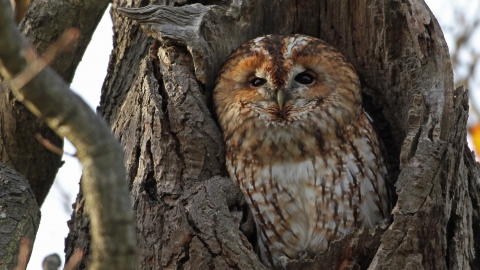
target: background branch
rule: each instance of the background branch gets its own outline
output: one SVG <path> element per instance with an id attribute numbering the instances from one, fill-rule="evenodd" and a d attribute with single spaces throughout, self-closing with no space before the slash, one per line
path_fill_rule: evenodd
<path id="1" fill-rule="evenodd" d="M 29 182 L 38 204 L 41 206 L 54 180 L 58 169 L 62 164 L 60 156 L 46 149 L 35 138 L 35 134 L 39 134 L 54 145 L 63 148 L 63 140 L 50 130 L 47 125 L 29 112 L 22 104 L 17 101 L 0 77 L 0 160 L 22 174 Z M 79 35 L 75 42 L 64 47 L 63 51 L 57 51 L 56 56 L 49 64 L 66 82 L 70 83 L 95 29 L 110 1 L 104 0 L 64 1 L 60 0 L 53 0 L 49 1 L 32 1 L 23 21 L 20 25 L 21 30 L 32 44 L 35 50 L 42 57 L 52 45 L 71 29 L 76 29 Z"/>
<path id="2" fill-rule="evenodd" d="M 129 197 L 123 160 L 123 152 L 107 125 L 92 111 L 84 101 L 71 91 L 66 83 L 51 68 L 47 67 L 21 88 L 12 88 L 13 92 L 19 101 L 23 102 L 36 116 L 44 119 L 47 124 L 61 136 L 67 137 L 77 149 L 77 156 L 83 165 L 83 176 L 82 187 L 85 192 L 85 198 L 91 222 L 92 240 L 92 261 L 90 269 L 133 269 L 135 261 L 135 230 L 133 224 L 133 214 Z M 12 10 L 8 0 L 0 0 L 0 74 L 9 81 L 23 72 L 28 72 L 27 67 L 33 59 L 25 59 L 25 50 L 29 49 L 26 40 L 17 30 L 12 18 Z"/>

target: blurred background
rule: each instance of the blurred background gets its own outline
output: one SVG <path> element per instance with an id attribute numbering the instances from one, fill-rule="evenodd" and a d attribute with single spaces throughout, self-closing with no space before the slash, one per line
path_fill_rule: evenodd
<path id="1" fill-rule="evenodd" d="M 476 153 L 480 153 L 480 68 L 478 64 L 480 53 L 480 0 L 425 0 L 439 22 L 448 44 L 455 75 L 455 86 L 463 85 L 469 90 L 470 98 L 470 115 L 467 127 L 469 131 L 469 142 L 472 152 L 475 148 Z M 58 173 L 57 178 L 41 209 L 42 215 L 40 226 L 35 242 L 32 255 L 27 269 L 32 270 L 42 269 L 42 262 L 45 257 L 53 253 L 57 253 L 64 260 L 64 242 L 68 232 L 67 222 L 70 218 L 72 207 L 79 189 L 79 181 L 81 174 L 81 166 L 76 158 L 64 155 L 65 163 Z M 71 86 L 73 90 L 83 97 L 94 111 L 99 103 L 101 89 L 106 72 L 112 45 L 112 24 L 108 7 L 78 68 Z M 74 154 L 75 150 L 67 140 L 64 152 Z"/>

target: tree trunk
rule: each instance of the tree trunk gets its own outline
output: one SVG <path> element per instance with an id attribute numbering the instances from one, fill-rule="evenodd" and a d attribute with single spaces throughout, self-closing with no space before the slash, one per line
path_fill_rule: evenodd
<path id="1" fill-rule="evenodd" d="M 37 232 L 40 221 L 40 210 L 35 200 L 35 198 L 27 180 L 17 172 L 0 162 L 0 191 L 1 189 L 0 202 L 0 269 L 14 269 L 18 262 L 18 255 L 20 252 L 22 239 L 26 238 L 30 239 L 27 247 L 31 249 Z"/>
<path id="2" fill-rule="evenodd" d="M 323 269 L 327 268 L 356 269 L 480 269 L 480 198 L 479 167 L 466 144 L 467 94 L 463 88 L 454 89 L 452 71 L 447 46 L 437 21 L 422 0 L 316 1 L 197 1 L 156 1 L 159 5 L 138 10 L 120 9 L 122 16 L 115 10 L 132 2 L 115 0 L 113 4 L 114 48 L 102 93 L 100 112 L 110 124 L 125 150 L 125 161 L 136 218 L 138 248 L 138 269 L 263 269 L 248 240 L 254 238 L 252 220 L 239 189 L 228 179 L 224 163 L 224 147 L 220 132 L 213 117 L 210 98 L 215 76 L 225 58 L 235 47 L 255 37 L 267 34 L 291 34 L 298 33 L 319 37 L 338 49 L 352 62 L 361 79 L 365 108 L 372 116 L 388 152 L 391 180 L 395 184 L 397 199 L 391 219 L 369 231 L 363 228 L 355 231 L 312 260 L 290 263 L 287 268 Z M 77 246 L 84 248 L 87 255 L 80 268 L 87 268 L 89 257 L 89 224 L 82 194 L 79 194 L 70 225 L 71 232 L 67 240 L 67 258 Z M 132 1 L 134 7 L 145 6 L 143 1 Z"/>

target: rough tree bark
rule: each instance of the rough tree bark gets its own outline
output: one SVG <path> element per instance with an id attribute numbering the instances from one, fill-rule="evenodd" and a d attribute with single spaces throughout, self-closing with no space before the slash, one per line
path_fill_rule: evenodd
<path id="1" fill-rule="evenodd" d="M 18 262 L 18 254 L 20 250 L 20 245 L 22 238 L 26 238 L 34 240 L 37 232 L 40 221 L 40 210 L 35 200 L 35 198 L 27 180 L 17 172 L 0 162 L 0 256 L 0 269 L 14 269 Z M 30 241 L 29 247 L 30 249 L 34 241 Z"/>
<path id="2" fill-rule="evenodd" d="M 242 197 L 225 173 L 222 139 L 211 113 L 210 95 L 216 72 L 229 52 L 247 40 L 265 34 L 288 34 L 299 33 L 320 37 L 343 52 L 355 67 L 361 79 L 365 108 L 372 115 L 387 148 L 392 180 L 395 184 L 398 197 L 391 219 L 370 230 L 360 229 L 334 244 L 314 260 L 289 263 L 288 268 L 397 269 L 480 269 L 480 197 L 479 168 L 465 142 L 468 107 L 466 91 L 462 88 L 454 89 L 452 71 L 447 47 L 438 23 L 422 0 L 315 1 L 311 0 L 235 1 L 156 1 L 157 6 L 139 10 L 122 9 L 123 17 L 116 12 L 116 8 L 145 6 L 146 2 L 117 0 L 113 3 L 114 47 L 107 77 L 103 86 L 100 110 L 125 149 L 125 159 L 136 216 L 138 247 L 138 269 L 263 269 L 247 239 L 252 237 L 252 223 Z M 71 232 L 67 240 L 67 258 L 75 247 L 89 248 L 89 223 L 80 193 L 70 225 Z M 88 264 L 88 254 L 80 266 L 83 270 Z"/>

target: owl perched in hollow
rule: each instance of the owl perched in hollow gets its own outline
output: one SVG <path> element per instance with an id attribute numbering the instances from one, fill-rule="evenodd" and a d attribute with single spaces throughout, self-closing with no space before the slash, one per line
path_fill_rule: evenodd
<path id="1" fill-rule="evenodd" d="M 371 227 L 389 215 L 389 198 L 386 186 L 387 171 L 379 140 L 370 122 L 368 115 L 363 111 L 359 79 L 353 67 L 340 52 L 318 39 L 302 35 L 286 36 L 269 35 L 257 38 L 241 46 L 228 57 L 219 74 L 214 92 L 214 103 L 226 145 L 227 168 L 231 177 L 240 187 L 254 216 L 257 229 L 259 257 L 265 265 L 277 268 L 290 259 L 298 259 L 307 255 L 312 256 L 326 249 L 332 240 L 340 239 L 352 230 L 361 226 Z"/>

